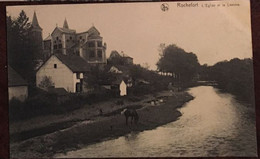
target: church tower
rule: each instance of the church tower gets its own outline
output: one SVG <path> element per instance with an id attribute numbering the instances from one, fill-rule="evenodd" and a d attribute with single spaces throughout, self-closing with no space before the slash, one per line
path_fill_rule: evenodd
<path id="1" fill-rule="evenodd" d="M 33 53 L 35 58 L 34 59 L 38 61 L 44 60 L 43 59 L 43 44 L 42 33 L 42 29 L 39 24 L 37 19 L 36 12 L 34 12 L 32 21 L 29 35 L 31 45 L 31 49 Z"/>
<path id="2" fill-rule="evenodd" d="M 66 17 L 63 25 L 63 28 L 68 29 L 69 29 L 68 23 L 66 19 Z"/>

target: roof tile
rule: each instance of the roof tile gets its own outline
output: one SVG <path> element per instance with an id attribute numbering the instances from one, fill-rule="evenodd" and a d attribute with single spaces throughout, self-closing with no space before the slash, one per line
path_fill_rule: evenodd
<path id="1" fill-rule="evenodd" d="M 75 55 L 69 55 L 59 54 L 55 54 L 56 57 L 61 61 L 74 72 L 86 72 L 90 71 L 90 66 L 84 59 L 79 56 Z"/>

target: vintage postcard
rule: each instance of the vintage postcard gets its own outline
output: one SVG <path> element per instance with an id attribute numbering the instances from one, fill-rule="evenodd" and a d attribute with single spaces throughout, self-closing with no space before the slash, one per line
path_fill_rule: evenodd
<path id="1" fill-rule="evenodd" d="M 105 157 L 257 157 L 257 147 L 255 117 L 254 90 L 250 10 L 250 0 L 227 0 L 223 1 L 144 2 L 140 3 L 121 3 L 55 4 L 10 6 L 6 8 L 8 71 L 8 77 L 10 144 L 10 158 L 82 158 Z"/>

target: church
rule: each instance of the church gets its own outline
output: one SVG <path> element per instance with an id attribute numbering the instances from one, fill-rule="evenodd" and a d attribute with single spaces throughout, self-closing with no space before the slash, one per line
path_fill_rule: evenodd
<path id="1" fill-rule="evenodd" d="M 70 56 L 71 55 L 75 55 L 79 56 L 85 60 L 85 61 L 91 65 L 104 65 L 107 63 L 106 54 L 106 43 L 103 43 L 103 37 L 100 36 L 100 32 L 97 30 L 95 26 L 89 27 L 91 28 L 86 31 L 78 33 L 77 34 L 76 30 L 69 28 L 66 18 L 64 22 L 63 27 L 56 26 L 52 32 L 48 37 L 41 41 L 42 37 L 42 29 L 39 24 L 37 18 L 35 11 L 34 13 L 32 23 L 33 36 L 35 39 L 35 44 L 38 48 L 42 47 L 42 57 L 43 61 L 47 60 L 51 55 L 56 54 L 61 54 Z"/>
<path id="2" fill-rule="evenodd" d="M 36 49 L 43 50 L 41 51 L 37 51 L 42 53 L 42 62 L 36 71 L 36 86 L 44 89 L 44 83 L 45 79 L 49 80 L 52 85 L 47 87 L 59 88 L 63 88 L 68 92 L 76 93 L 77 92 L 87 92 L 89 88 L 87 84 L 86 79 L 90 72 L 92 66 L 97 66 L 102 69 L 107 63 L 106 54 L 106 43 L 103 43 L 103 39 L 100 35 L 100 32 L 93 26 L 88 30 L 77 34 L 76 30 L 70 29 L 67 20 L 65 19 L 63 27 L 56 26 L 50 35 L 42 41 L 42 29 L 39 24 L 37 18 L 36 13 L 34 12 L 31 29 L 32 31 L 32 38 L 34 38 L 34 44 Z"/>

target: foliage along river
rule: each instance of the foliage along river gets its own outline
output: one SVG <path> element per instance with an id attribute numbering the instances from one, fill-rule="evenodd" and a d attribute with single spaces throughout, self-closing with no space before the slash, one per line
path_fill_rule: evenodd
<path id="1" fill-rule="evenodd" d="M 256 156 L 257 154 L 255 120 L 254 109 L 240 103 L 230 94 L 220 92 L 216 89 L 210 86 L 200 86 L 189 89 L 189 93 L 195 97 L 192 101 L 186 103 L 183 107 L 178 110 L 183 114 L 178 120 L 156 128 L 156 129 L 140 132 L 133 132 L 125 136 L 90 145 L 75 151 L 71 151 L 66 154 L 58 155 L 55 157 L 149 157 L 180 157 L 203 156 Z"/>

